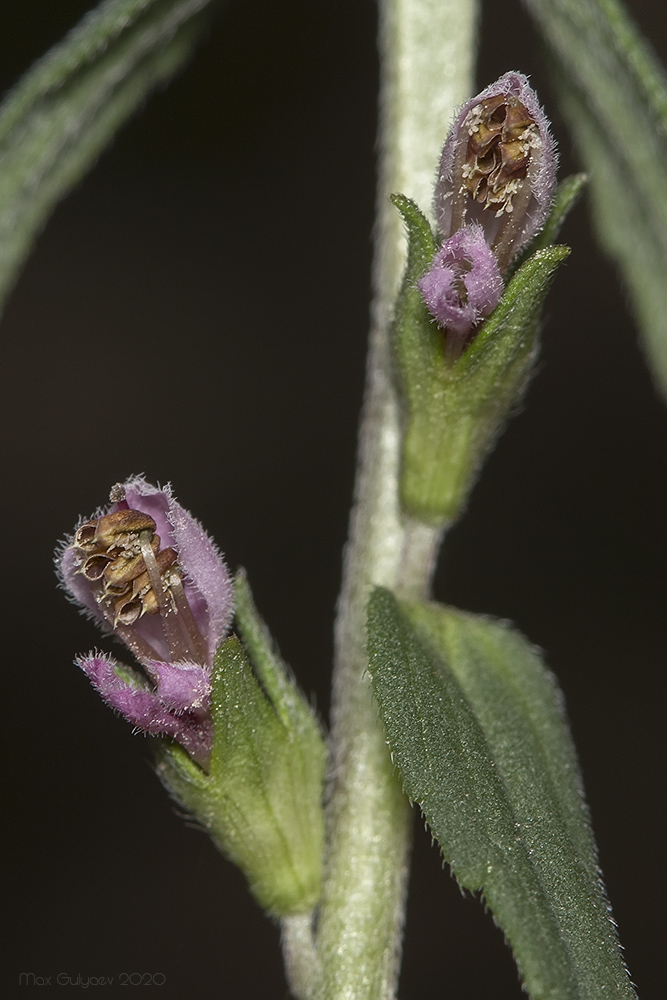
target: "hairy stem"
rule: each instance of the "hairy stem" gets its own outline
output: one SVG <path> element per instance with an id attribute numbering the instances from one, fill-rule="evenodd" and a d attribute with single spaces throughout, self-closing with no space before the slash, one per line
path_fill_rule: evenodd
<path id="1" fill-rule="evenodd" d="M 317 934 L 318 980 L 309 993 L 318 1000 L 388 1000 L 395 996 L 399 964 L 411 825 L 409 808 L 396 780 L 366 673 L 366 604 L 371 585 L 386 585 L 406 597 L 419 598 L 428 592 L 442 532 L 405 518 L 399 509 L 398 480 L 400 434 L 398 405 L 391 377 L 388 333 L 392 307 L 404 267 L 405 243 L 399 218 L 387 196 L 401 191 L 429 210 L 439 151 L 455 110 L 470 94 L 477 0 L 381 0 L 380 11 L 381 88 L 379 177 L 372 321 L 365 401 L 361 428 L 358 474 L 336 631 L 333 717 L 333 771 L 329 812 L 327 869 Z"/>

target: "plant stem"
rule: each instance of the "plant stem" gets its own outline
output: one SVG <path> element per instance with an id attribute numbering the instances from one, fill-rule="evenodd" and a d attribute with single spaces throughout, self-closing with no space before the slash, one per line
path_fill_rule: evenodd
<path id="1" fill-rule="evenodd" d="M 313 913 L 308 913 L 284 917 L 281 923 L 283 952 L 287 979 L 290 985 L 292 995 L 297 1000 L 308 1000 L 313 996 L 319 976 L 313 931 Z"/>
<path id="2" fill-rule="evenodd" d="M 388 332 L 392 308 L 404 267 L 405 247 L 399 216 L 387 198 L 392 191 L 407 194 L 425 210 L 430 206 L 438 155 L 455 109 L 470 94 L 477 5 L 476 0 L 380 0 L 381 89 L 379 178 L 372 324 L 355 499 L 337 623 L 332 723 L 333 779 L 328 818 L 329 840 L 326 876 L 316 941 L 322 981 L 310 991 L 319 1000 L 388 1000 L 395 996 L 400 954 L 412 817 L 394 772 L 366 674 L 366 606 L 370 587 L 380 583 L 407 597 L 418 598 L 427 595 L 443 531 L 405 518 L 399 509 L 398 490 L 400 431 L 398 403 L 393 386 Z"/>

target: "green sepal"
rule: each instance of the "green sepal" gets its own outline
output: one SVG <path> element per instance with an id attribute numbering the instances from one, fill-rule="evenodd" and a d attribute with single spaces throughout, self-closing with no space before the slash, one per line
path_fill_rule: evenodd
<path id="1" fill-rule="evenodd" d="M 577 173 L 569 176 L 559 183 L 548 218 L 544 226 L 535 236 L 525 249 L 518 254 L 510 263 L 508 270 L 508 276 L 514 274 L 521 264 L 539 250 L 546 249 L 555 242 L 567 217 L 579 200 L 588 182 L 588 175 L 584 173 Z"/>
<path id="2" fill-rule="evenodd" d="M 209 832 L 225 855 L 242 869 L 248 879 L 252 893 L 263 908 L 280 917 L 311 911 L 320 897 L 324 823 L 322 803 L 326 750 L 317 720 L 272 645 L 268 631 L 256 612 L 244 573 L 236 576 L 236 622 L 241 636 L 233 635 L 221 643 L 216 655 L 212 679 L 213 749 L 208 773 L 198 767 L 178 745 L 162 744 L 157 771 L 170 792 Z"/>
<path id="3" fill-rule="evenodd" d="M 395 372 L 402 405 L 403 430 L 400 484 L 401 504 L 407 513 L 428 524 L 437 525 L 451 521 L 460 514 L 484 458 L 527 385 L 534 365 L 541 308 L 557 267 L 570 253 L 566 246 L 551 246 L 535 252 L 518 270 L 509 283 L 500 303 L 476 334 L 472 342 L 455 362 L 446 357 L 444 335 L 429 314 L 416 284 L 429 267 L 438 245 L 427 221 L 414 203 L 401 195 L 391 198 L 401 213 L 408 229 L 409 250 L 406 272 L 396 307 L 392 336 Z"/>
<path id="4" fill-rule="evenodd" d="M 409 798 L 419 805 L 455 877 L 464 888 L 480 894 L 510 943 L 526 989 L 534 1000 L 599 1000 L 600 996 L 629 999 L 635 996 L 624 966 L 600 876 L 580 775 L 557 684 L 537 653 L 520 634 L 504 623 L 433 604 L 398 602 L 389 591 L 377 587 L 368 605 L 369 671 L 394 760 Z"/>

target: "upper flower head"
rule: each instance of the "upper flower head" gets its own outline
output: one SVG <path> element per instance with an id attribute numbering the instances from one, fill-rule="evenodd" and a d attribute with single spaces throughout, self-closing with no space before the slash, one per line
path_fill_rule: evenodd
<path id="1" fill-rule="evenodd" d="M 503 272 L 516 252 L 535 235 L 545 222 L 554 194 L 557 160 L 556 147 L 549 130 L 549 123 L 526 77 L 519 73 L 509 72 L 464 105 L 459 112 L 443 148 L 434 200 L 434 212 L 441 231 L 445 239 L 470 222 L 480 222 Z"/>
<path id="2" fill-rule="evenodd" d="M 210 750 L 211 731 L 208 704 L 210 689 L 209 676 L 217 646 L 228 630 L 233 610 L 232 581 L 218 550 L 198 522 L 172 498 L 170 487 L 159 489 L 136 477 L 113 488 L 110 507 L 83 521 L 61 548 L 57 560 L 59 579 L 74 601 L 94 617 L 106 632 L 113 632 L 128 646 L 144 669 L 144 676 L 115 664 L 109 657 L 89 655 L 78 661 L 106 701 L 139 727 L 150 733 L 164 733 L 178 740 L 201 762 Z"/>

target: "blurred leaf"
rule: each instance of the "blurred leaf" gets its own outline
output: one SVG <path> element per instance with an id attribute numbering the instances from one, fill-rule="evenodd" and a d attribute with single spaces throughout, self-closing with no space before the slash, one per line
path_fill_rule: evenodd
<path id="1" fill-rule="evenodd" d="M 377 588 L 369 602 L 369 669 L 396 766 L 401 772 L 406 793 L 420 807 L 456 878 L 465 888 L 481 894 L 510 943 L 526 988 L 535 1000 L 597 1000 L 601 997 L 632 998 L 634 994 L 624 967 L 597 866 L 597 858 L 573 745 L 563 714 L 562 697 L 553 678 L 526 640 L 505 624 L 435 605 L 398 603 L 389 591 Z"/>
<path id="2" fill-rule="evenodd" d="M 663 392 L 667 394 L 667 167 L 667 74 L 618 0 L 524 0 L 556 56 L 556 74 L 565 114 L 571 125 L 584 164 L 590 177 L 594 219 L 602 244 L 617 261 L 630 292 L 634 311 L 644 336 L 648 358 Z"/>
<path id="3" fill-rule="evenodd" d="M 211 10 L 220 0 L 107 0 L 94 10 L 60 43 L 42 58 L 7 96 L 0 110 L 0 306 L 3 302 L 37 234 L 57 202 L 80 180 L 121 126 L 155 88 L 165 83 L 183 66 L 209 22 Z"/>

